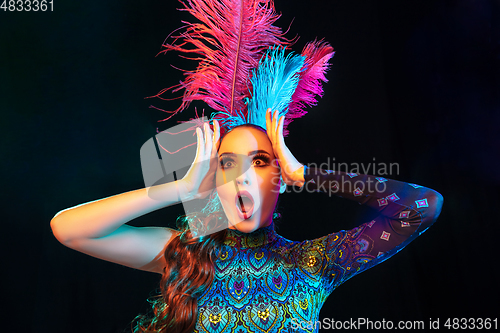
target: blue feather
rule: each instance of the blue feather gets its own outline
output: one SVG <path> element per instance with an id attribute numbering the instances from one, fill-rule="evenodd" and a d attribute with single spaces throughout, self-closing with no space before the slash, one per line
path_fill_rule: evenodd
<path id="1" fill-rule="evenodd" d="M 247 100 L 248 106 L 247 122 L 266 128 L 266 112 L 269 107 L 273 111 L 278 110 L 280 116 L 284 116 L 288 112 L 288 108 L 300 78 L 298 74 L 304 65 L 305 57 L 300 55 L 294 55 L 293 52 L 285 56 L 285 47 L 270 47 L 267 52 L 262 58 L 256 71 L 254 70 L 251 80 L 253 91 L 251 99 Z"/>
<path id="2" fill-rule="evenodd" d="M 247 123 L 247 122 L 243 113 L 243 112 L 239 111 L 235 109 L 234 111 L 234 115 L 227 111 L 221 111 L 212 113 L 210 119 L 215 119 L 219 121 L 221 126 L 222 126 L 227 130 L 229 130 L 234 127 Z"/>

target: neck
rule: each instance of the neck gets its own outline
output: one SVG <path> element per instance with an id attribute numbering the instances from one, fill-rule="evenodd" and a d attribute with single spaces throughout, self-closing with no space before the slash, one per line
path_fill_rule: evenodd
<path id="1" fill-rule="evenodd" d="M 262 246 L 271 242 L 275 240 L 276 236 L 276 233 L 274 229 L 274 222 L 271 220 L 270 224 L 264 227 L 262 227 L 250 233 L 246 233 L 235 229 L 228 229 L 226 237 L 224 244 L 231 246 L 243 248 L 248 248 Z"/>

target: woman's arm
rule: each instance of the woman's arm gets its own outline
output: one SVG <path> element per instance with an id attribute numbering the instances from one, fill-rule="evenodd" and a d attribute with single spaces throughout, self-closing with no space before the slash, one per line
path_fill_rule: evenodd
<path id="1" fill-rule="evenodd" d="M 311 241 L 306 241 L 299 245 L 300 263 L 308 271 L 321 272 L 327 279 L 330 286 L 334 288 L 353 276 L 391 257 L 428 228 L 439 216 L 443 202 L 442 195 L 431 189 L 414 184 L 378 177 L 353 173 L 338 172 L 305 166 L 299 163 L 284 143 L 283 132 L 284 116 L 279 117 L 277 110 L 273 114 L 269 108 L 266 117 L 267 133 L 280 164 L 282 177 L 287 184 L 301 186 L 304 191 L 319 191 L 353 200 L 377 210 L 379 215 L 374 219 L 348 231 L 343 230 Z"/>
<path id="2" fill-rule="evenodd" d="M 384 261 L 402 249 L 434 223 L 441 211 L 443 203 L 442 195 L 431 189 L 415 184 L 402 182 L 385 178 L 346 172 L 324 170 L 314 167 L 305 167 L 304 176 L 305 182 L 303 190 L 310 191 L 320 191 L 327 194 L 343 197 L 371 207 L 380 213 L 374 219 L 348 231 L 343 230 L 314 240 L 309 244 L 312 248 L 316 246 L 323 248 L 325 273 L 331 280 L 332 286 L 337 286 L 357 274 Z"/>
<path id="3" fill-rule="evenodd" d="M 149 198 L 146 188 L 128 192 L 76 206 L 59 212 L 51 221 L 50 225 L 57 240 L 68 247 L 91 256 L 133 268 L 160 273 L 164 266 L 162 254 L 170 238 L 176 235 L 178 231 L 164 227 L 144 227 L 140 228 L 127 225 L 125 223 L 148 213 L 180 202 L 181 198 L 178 192 L 179 183 L 174 182 L 156 186 L 156 190 L 162 193 L 164 200 L 160 201 Z"/>
<path id="4" fill-rule="evenodd" d="M 125 223 L 130 221 L 136 218 L 161 208 L 167 207 L 177 203 L 182 200 L 179 193 L 179 181 L 169 183 L 155 186 L 156 191 L 155 198 L 163 197 L 162 201 L 151 199 L 146 188 L 136 190 L 93 201 L 63 210 L 55 215 L 51 222 L 51 227 L 56 238 L 63 244 L 68 244 L 76 240 L 84 238 L 93 239 L 99 238 L 110 235 Z"/>
<path id="5" fill-rule="evenodd" d="M 380 215 L 393 220 L 404 221 L 414 226 L 418 223 L 421 232 L 428 228 L 437 218 L 441 211 L 443 200 L 442 195 L 436 191 L 419 185 L 368 175 L 327 170 L 304 166 L 304 185 L 303 189 L 307 191 L 322 192 L 356 201 L 360 204 L 368 206 L 378 211 Z M 411 228 L 401 229 L 402 232 L 411 234 Z"/>
<path id="6" fill-rule="evenodd" d="M 52 220 L 50 224 L 55 237 L 63 244 L 68 247 L 95 257 L 137 269 L 161 273 L 165 265 L 163 254 L 165 248 L 172 237 L 177 235 L 178 231 L 163 227 L 135 227 L 124 224 L 138 217 L 159 209 L 206 194 L 208 190 L 214 187 L 214 178 L 217 161 L 217 147 L 219 136 L 218 123 L 214 121 L 214 135 L 206 123 L 204 126 L 205 135 L 200 128 L 196 129 L 198 142 L 195 160 L 183 179 L 176 181 L 147 188 L 127 192 L 73 207 L 59 212 Z M 150 197 L 151 192 L 155 193 Z"/>

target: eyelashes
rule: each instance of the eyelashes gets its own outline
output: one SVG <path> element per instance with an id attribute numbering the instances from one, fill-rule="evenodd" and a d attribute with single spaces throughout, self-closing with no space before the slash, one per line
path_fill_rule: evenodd
<path id="1" fill-rule="evenodd" d="M 234 160 L 231 158 L 227 157 L 224 157 L 220 158 L 220 166 L 224 169 L 231 167 L 226 164 L 230 163 L 234 163 Z"/>
<path id="2" fill-rule="evenodd" d="M 264 165 L 269 165 L 271 161 L 270 157 L 266 154 L 259 153 L 254 156 L 253 161 L 254 163 L 257 160 L 261 160 L 266 164 Z"/>
<path id="3" fill-rule="evenodd" d="M 259 153 L 259 154 L 254 155 L 252 160 L 252 164 L 257 167 L 262 167 L 270 165 L 271 161 L 271 158 L 266 154 Z M 223 169 L 227 169 L 232 168 L 236 164 L 236 160 L 232 157 L 229 156 L 225 157 L 221 157 L 220 160 L 220 165 Z"/>

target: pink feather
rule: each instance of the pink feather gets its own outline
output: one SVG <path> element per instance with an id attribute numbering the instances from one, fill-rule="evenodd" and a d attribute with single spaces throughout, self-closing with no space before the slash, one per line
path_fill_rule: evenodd
<path id="1" fill-rule="evenodd" d="M 300 73 L 300 81 L 292 97 L 292 102 L 290 103 L 288 112 L 284 121 L 284 135 L 288 134 L 286 127 L 296 118 L 302 117 L 308 112 L 303 109 L 309 106 L 315 106 L 317 103 L 316 95 L 323 97 L 323 90 L 321 81 L 328 82 L 325 74 L 329 67 L 328 61 L 334 56 L 333 48 L 326 42 L 313 40 L 313 42 L 309 42 L 304 48 L 301 54 L 306 57 L 303 69 Z"/>
<path id="2" fill-rule="evenodd" d="M 181 106 L 174 111 L 161 110 L 172 114 L 166 120 L 187 108 L 192 100 L 203 100 L 214 110 L 228 112 L 233 115 L 237 111 L 242 111 L 246 114 L 245 98 L 250 96 L 251 87 L 249 79 L 251 75 L 251 70 L 257 67 L 260 59 L 269 46 L 277 44 L 282 45 L 288 45 L 292 42 L 284 37 L 281 28 L 272 25 L 280 16 L 274 11 L 274 2 L 270 0 L 187 0 L 183 1 L 179 0 L 185 7 L 180 11 L 188 11 L 202 23 L 193 23 L 185 22 L 185 31 L 176 36 L 171 44 L 165 43 L 163 53 L 173 50 L 196 55 L 191 59 L 200 61 L 196 71 L 185 71 L 186 78 L 177 85 L 164 89 L 152 97 L 158 97 L 165 100 L 161 95 L 170 90 L 174 92 L 184 89 Z"/>

